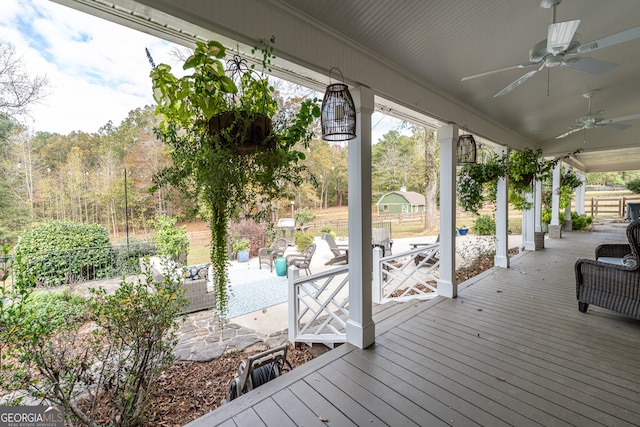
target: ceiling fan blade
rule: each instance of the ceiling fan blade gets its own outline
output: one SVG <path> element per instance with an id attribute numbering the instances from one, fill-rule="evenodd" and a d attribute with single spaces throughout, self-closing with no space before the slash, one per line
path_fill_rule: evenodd
<path id="1" fill-rule="evenodd" d="M 600 75 L 611 70 L 617 66 L 617 64 L 605 61 L 589 58 L 576 57 L 564 60 L 561 65 L 564 67 L 574 70 L 593 75 Z"/>
<path id="2" fill-rule="evenodd" d="M 511 66 L 501 68 L 487 71 L 472 75 L 468 76 L 462 78 L 461 81 L 464 81 L 500 72 L 515 69 L 521 69 L 537 65 L 540 63 L 534 62 L 526 62 L 528 63 L 523 63 Z"/>
<path id="3" fill-rule="evenodd" d="M 571 129 L 567 132 L 556 137 L 554 138 L 557 139 L 563 138 L 569 135 L 584 129 L 584 127 L 579 127 Z"/>
<path id="4" fill-rule="evenodd" d="M 604 124 L 608 124 L 625 121 L 640 119 L 640 114 L 634 114 L 632 115 L 624 116 L 603 120 L 598 123 Z"/>
<path id="5" fill-rule="evenodd" d="M 579 19 L 550 24 L 548 28 L 547 45 L 547 52 L 554 54 L 554 55 L 563 52 L 568 49 L 569 46 L 581 21 Z"/>
<path id="6" fill-rule="evenodd" d="M 640 38 L 640 26 L 638 26 L 598 39 L 580 46 L 577 50 L 578 53 L 590 52 L 624 42 L 634 40 Z"/>
<path id="7" fill-rule="evenodd" d="M 502 96 L 510 92 L 521 85 L 527 80 L 534 75 L 539 71 L 545 66 L 543 61 L 541 66 L 534 70 L 528 72 L 516 80 L 493 96 L 495 97 Z"/>
<path id="8" fill-rule="evenodd" d="M 631 125 L 621 124 L 610 124 L 599 122 L 596 126 L 596 127 L 601 128 L 605 128 L 619 130 L 623 130 L 628 128 L 632 126 Z"/>

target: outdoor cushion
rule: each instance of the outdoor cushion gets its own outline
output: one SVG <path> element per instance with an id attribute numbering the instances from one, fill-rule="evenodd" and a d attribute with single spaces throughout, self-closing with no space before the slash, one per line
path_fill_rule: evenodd
<path id="1" fill-rule="evenodd" d="M 184 268 L 183 276 L 185 280 L 196 280 L 207 279 L 208 274 L 209 264 L 205 263 L 206 264 L 200 264 L 188 266 Z"/>
<path id="2" fill-rule="evenodd" d="M 623 265 L 623 258 L 611 257 L 599 257 L 598 256 L 597 261 L 616 265 Z"/>

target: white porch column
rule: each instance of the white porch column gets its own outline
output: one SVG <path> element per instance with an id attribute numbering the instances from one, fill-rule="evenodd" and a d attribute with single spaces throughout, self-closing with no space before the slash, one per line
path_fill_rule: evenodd
<path id="1" fill-rule="evenodd" d="M 541 222 L 542 208 L 542 182 L 539 180 L 535 180 L 534 183 L 535 188 L 534 193 L 534 232 L 542 232 Z"/>
<path id="2" fill-rule="evenodd" d="M 535 212 L 534 193 L 530 190 L 525 196 L 527 202 L 532 204 L 530 209 L 523 210 L 522 215 L 522 245 L 525 250 L 535 250 Z"/>
<path id="3" fill-rule="evenodd" d="M 552 217 L 551 221 L 549 225 L 549 238 L 561 238 L 561 228 L 559 219 L 560 187 L 561 166 L 561 162 L 557 162 L 557 163 L 553 171 L 552 186 Z"/>
<path id="4" fill-rule="evenodd" d="M 583 216 L 585 215 L 585 203 L 586 183 L 586 179 L 585 174 L 581 172 L 577 172 L 578 178 L 582 181 L 582 185 L 581 185 L 575 189 L 576 196 L 575 197 L 575 209 L 578 215 Z"/>
<path id="5" fill-rule="evenodd" d="M 508 177 L 500 177 L 497 182 L 496 201 L 496 253 L 494 259 L 494 265 L 498 267 L 509 268 L 508 243 Z M 508 156 L 509 151 L 507 147 L 499 147 L 495 149 L 496 153 L 503 156 Z"/>
<path id="6" fill-rule="evenodd" d="M 572 231 L 571 207 L 571 206 L 570 202 L 569 205 L 565 208 L 563 230 L 566 231 Z"/>
<path id="7" fill-rule="evenodd" d="M 458 134 L 458 125 L 446 125 L 439 128 L 438 133 L 438 138 L 440 145 L 440 276 L 437 286 L 439 295 L 451 298 L 457 297 L 457 284 L 455 278 L 455 234 L 456 196 L 456 154 Z"/>
<path id="8" fill-rule="evenodd" d="M 374 92 L 369 88 L 362 86 L 352 91 L 356 109 L 357 121 L 356 138 L 348 142 L 348 195 L 349 199 L 348 210 L 349 256 L 349 318 L 346 326 L 347 342 L 361 348 L 366 348 L 375 342 L 375 326 L 372 319 L 372 264 L 371 235 L 372 226 L 371 209 L 372 194 L 371 185 L 371 116 L 374 111 Z"/>

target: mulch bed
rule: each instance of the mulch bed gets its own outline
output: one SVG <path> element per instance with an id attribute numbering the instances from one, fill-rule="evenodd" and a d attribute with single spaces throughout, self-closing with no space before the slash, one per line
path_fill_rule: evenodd
<path id="1" fill-rule="evenodd" d="M 164 372 L 158 382 L 156 390 L 152 394 L 149 421 L 144 425 L 150 427 L 177 427 L 182 426 L 212 411 L 225 403 L 231 380 L 235 378 L 240 362 L 258 351 L 250 352 L 240 352 L 234 351 L 208 362 L 177 362 L 168 367 Z M 307 345 L 300 345 L 296 347 L 290 346 L 287 352 L 287 359 L 291 364 L 293 368 L 300 366 L 314 358 Z M 99 404 L 95 419 L 97 423 L 106 425 L 109 419 L 109 408 L 106 404 Z"/>

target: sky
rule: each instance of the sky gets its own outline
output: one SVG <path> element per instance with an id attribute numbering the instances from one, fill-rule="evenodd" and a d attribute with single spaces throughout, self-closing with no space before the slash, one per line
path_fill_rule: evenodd
<path id="1" fill-rule="evenodd" d="M 23 59 L 26 71 L 31 75 L 46 76 L 49 84 L 48 95 L 42 102 L 31 107 L 30 117 L 23 118 L 22 123 L 34 132 L 41 131 L 65 134 L 75 131 L 96 132 L 110 121 L 117 127 L 132 109 L 154 104 L 149 75 L 150 67 L 144 49 L 149 49 L 156 63 L 166 63 L 179 68 L 169 52 L 177 45 L 47 0 L 0 0 L 0 41 L 14 45 L 17 54 Z M 399 123 L 376 113 L 373 119 L 373 142 Z"/>

